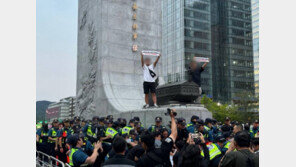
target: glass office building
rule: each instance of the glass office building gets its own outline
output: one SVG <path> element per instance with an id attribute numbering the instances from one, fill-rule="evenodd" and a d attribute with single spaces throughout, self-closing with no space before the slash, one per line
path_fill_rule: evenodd
<path id="1" fill-rule="evenodd" d="M 162 31 L 162 50 L 163 56 L 162 60 L 164 79 L 166 83 L 172 83 L 186 80 L 188 76 L 187 72 L 189 64 L 194 56 L 211 58 L 211 36 L 210 0 L 162 0 L 162 16 L 163 20 Z M 212 96 L 212 71 L 210 63 L 202 74 L 202 83 L 203 93 Z"/>
<path id="2" fill-rule="evenodd" d="M 238 93 L 246 91 L 254 93 L 254 79 L 253 52 L 252 29 L 251 0 L 211 0 L 212 20 L 212 45 L 213 67 L 214 99 L 221 101 L 230 101 L 236 98 Z"/>
<path id="3" fill-rule="evenodd" d="M 166 83 L 170 83 L 187 80 L 187 70 L 190 62 L 194 56 L 201 57 L 209 57 L 211 61 L 202 75 L 202 83 L 203 93 L 215 99 L 213 100 L 224 102 L 229 102 L 235 98 L 237 93 L 247 90 L 254 93 L 253 49 L 252 32 L 251 0 L 162 0 L 162 16 L 163 20 L 162 31 L 162 52 L 164 56 L 162 58 L 164 79 Z"/>
<path id="4" fill-rule="evenodd" d="M 253 45 L 254 63 L 254 67 L 255 91 L 256 96 L 259 96 L 259 0 L 252 0 L 252 19 L 253 37 Z"/>

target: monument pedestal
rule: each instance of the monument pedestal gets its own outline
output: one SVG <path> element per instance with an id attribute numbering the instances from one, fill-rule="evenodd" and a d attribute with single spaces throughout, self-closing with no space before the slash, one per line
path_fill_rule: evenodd
<path id="1" fill-rule="evenodd" d="M 171 104 L 171 105 L 162 106 L 159 108 L 152 108 L 136 110 L 114 114 L 113 116 L 115 121 L 118 118 L 124 118 L 128 121 L 132 118 L 136 116 L 138 116 L 140 119 L 144 127 L 147 128 L 152 125 L 155 124 L 155 117 L 160 116 L 162 117 L 163 121 L 163 125 L 165 126 L 169 123 L 170 119 L 170 116 L 166 116 L 165 113 L 167 112 L 167 108 L 172 108 L 176 109 L 177 114 L 177 118 L 181 117 L 185 118 L 187 123 L 189 123 L 192 115 L 196 115 L 200 117 L 202 119 L 208 118 L 212 118 L 212 113 L 207 110 L 207 109 L 203 107 L 203 105 L 194 104 L 186 105 L 180 105 L 176 104 L 176 105 Z"/>

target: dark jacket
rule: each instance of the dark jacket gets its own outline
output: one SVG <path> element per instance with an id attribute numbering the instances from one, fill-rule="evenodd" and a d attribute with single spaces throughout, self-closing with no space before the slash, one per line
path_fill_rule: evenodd
<path id="1" fill-rule="evenodd" d="M 102 166 L 105 167 L 118 167 L 122 166 L 127 167 L 133 167 L 135 166 L 135 162 L 132 161 L 126 158 L 125 157 L 125 156 L 120 154 L 116 154 L 113 158 L 107 160 Z"/>
<path id="2" fill-rule="evenodd" d="M 245 150 L 233 151 L 226 154 L 225 155 L 222 159 L 221 164 L 220 162 L 220 167 L 259 167 L 259 156 L 253 153 L 248 149 L 243 149 Z"/>

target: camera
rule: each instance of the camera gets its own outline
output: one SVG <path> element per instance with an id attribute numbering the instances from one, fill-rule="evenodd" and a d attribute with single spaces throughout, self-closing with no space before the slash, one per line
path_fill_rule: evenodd
<path id="1" fill-rule="evenodd" d="M 167 113 L 164 114 L 167 116 L 169 116 L 171 114 L 172 110 L 169 108 L 167 108 Z M 177 116 L 177 113 L 175 112 L 172 114 L 175 116 Z"/>
<path id="2" fill-rule="evenodd" d="M 201 143 L 200 134 L 198 133 L 195 133 L 191 134 L 191 136 L 195 144 L 200 144 Z"/>

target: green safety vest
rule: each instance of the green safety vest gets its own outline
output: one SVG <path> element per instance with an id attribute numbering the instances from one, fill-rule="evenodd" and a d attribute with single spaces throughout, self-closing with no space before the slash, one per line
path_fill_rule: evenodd
<path id="1" fill-rule="evenodd" d="M 204 128 L 208 131 L 212 130 L 207 126 L 204 126 Z"/>
<path id="2" fill-rule="evenodd" d="M 124 134 L 128 134 L 129 135 L 130 130 L 134 129 L 133 128 L 128 126 L 126 126 L 122 129 L 121 134 L 123 135 Z"/>
<path id="3" fill-rule="evenodd" d="M 210 144 L 208 145 L 207 146 L 208 150 L 209 149 L 210 160 L 214 159 L 215 157 L 222 154 L 220 150 L 216 144 Z M 201 151 L 201 156 L 205 157 L 204 156 L 204 152 L 202 151 Z"/>
<path id="4" fill-rule="evenodd" d="M 54 129 L 53 127 L 52 132 L 52 138 L 55 139 L 57 138 L 57 133 Z M 51 143 L 55 143 L 55 141 L 52 141 L 48 139 L 48 142 Z"/>
<path id="5" fill-rule="evenodd" d="M 113 140 L 114 137 L 118 132 L 114 129 L 112 127 L 108 127 L 106 130 L 105 134 L 106 136 L 111 135 Z"/>
<path id="6" fill-rule="evenodd" d="M 97 137 L 96 133 L 93 133 L 92 130 L 92 126 L 90 125 L 88 125 L 87 132 L 87 136 L 96 138 Z"/>
<path id="7" fill-rule="evenodd" d="M 228 149 L 231 143 L 230 141 L 226 141 L 228 142 L 224 145 L 223 149 L 224 148 Z"/>
<path id="8" fill-rule="evenodd" d="M 71 150 L 69 158 L 70 162 L 69 163 L 70 166 L 74 166 L 73 161 L 73 154 L 79 149 L 73 148 L 71 148 Z"/>
<path id="9" fill-rule="evenodd" d="M 260 131 L 257 131 L 257 133 L 254 133 L 254 132 L 251 128 L 250 133 L 251 134 L 253 134 L 253 137 L 258 137 L 258 133 Z"/>
<path id="10" fill-rule="evenodd" d="M 39 143 L 42 143 L 43 141 L 42 137 L 47 137 L 48 136 L 48 133 L 44 133 L 43 131 L 41 131 L 41 135 L 39 139 Z M 41 136 L 43 136 L 41 137 Z"/>
<path id="11" fill-rule="evenodd" d="M 187 128 L 191 126 L 193 126 L 193 124 L 192 123 L 188 123 L 186 126 Z"/>

